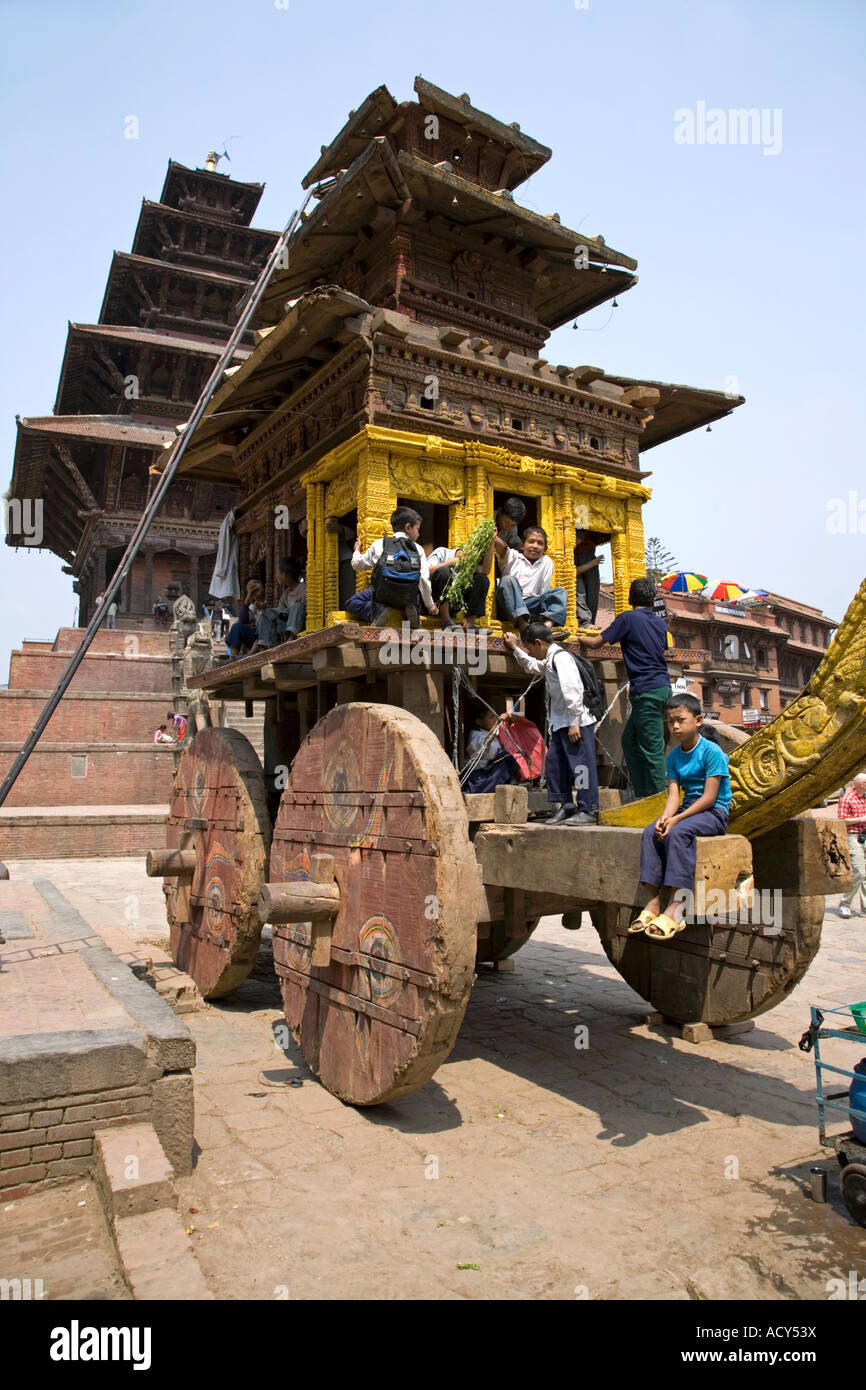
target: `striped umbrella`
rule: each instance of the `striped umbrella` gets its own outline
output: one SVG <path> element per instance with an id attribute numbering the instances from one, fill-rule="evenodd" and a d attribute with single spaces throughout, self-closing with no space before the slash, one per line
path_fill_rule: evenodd
<path id="1" fill-rule="evenodd" d="M 671 593 L 685 593 L 700 592 L 705 586 L 707 581 L 706 576 L 693 572 L 687 572 L 681 571 L 664 576 L 660 581 L 660 587 L 664 590 Z"/>
<path id="2" fill-rule="evenodd" d="M 744 594 L 742 598 L 742 602 L 759 602 L 768 596 L 768 591 L 753 588 L 749 588 Z"/>
<path id="3" fill-rule="evenodd" d="M 706 583 L 703 592 L 703 597 L 712 600 L 722 602 L 739 601 L 747 592 L 745 587 L 731 581 L 718 581 L 714 580 Z"/>

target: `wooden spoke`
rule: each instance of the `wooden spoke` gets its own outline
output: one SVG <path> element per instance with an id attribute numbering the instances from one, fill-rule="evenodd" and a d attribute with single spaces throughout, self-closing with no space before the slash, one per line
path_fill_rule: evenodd
<path id="1" fill-rule="evenodd" d="M 175 870 L 177 877 L 167 877 L 164 886 L 174 962 L 193 978 L 204 998 L 218 998 L 234 990 L 247 975 L 257 956 L 262 924 L 256 904 L 266 873 L 271 831 L 267 810 L 263 770 L 251 743 L 235 729 L 211 727 L 200 730 L 182 755 L 172 790 L 167 835 L 167 852 L 152 855 L 153 873 Z"/>
<path id="2" fill-rule="evenodd" d="M 275 826 L 268 889 L 262 899 L 279 904 L 274 925 L 274 954 L 287 1018 L 309 1064 L 329 1090 L 347 1102 L 364 1106 L 397 1098 L 419 1087 L 431 1077 L 453 1047 L 469 996 L 475 955 L 478 878 L 458 776 L 434 734 L 414 715 L 392 706 L 355 703 L 338 706 L 317 724 L 298 752 Z M 310 889 L 293 894 L 311 910 L 323 896 L 312 884 L 321 881 L 324 861 L 340 896 L 336 915 L 299 923 L 289 895 L 278 893 L 276 885 L 307 880 Z"/>

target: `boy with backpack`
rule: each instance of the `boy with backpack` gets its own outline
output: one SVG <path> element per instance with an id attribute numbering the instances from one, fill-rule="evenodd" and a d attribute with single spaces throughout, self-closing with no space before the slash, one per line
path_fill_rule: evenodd
<path id="1" fill-rule="evenodd" d="M 435 616 L 438 611 L 433 601 L 427 557 L 419 542 L 422 518 L 413 508 L 399 505 L 390 517 L 393 536 L 375 540 L 362 554 L 360 540 L 356 540 L 351 562 L 354 571 L 372 570 L 372 597 L 370 623 L 378 627 L 390 609 L 397 608 L 414 628 L 419 626 L 419 592 L 428 613 Z"/>
<path id="2" fill-rule="evenodd" d="M 585 659 L 580 659 L 556 642 L 549 627 L 544 622 L 534 621 L 524 627 L 520 639 L 513 633 L 505 634 L 504 641 L 524 671 L 538 675 L 544 674 L 550 699 L 550 735 L 545 770 L 549 800 L 561 806 L 547 824 L 587 825 L 596 823 L 599 799 L 594 735 L 597 716 L 589 709 L 589 687 L 593 686 L 593 703 L 599 715 L 603 712 L 603 700 L 594 674 Z M 576 802 L 571 799 L 576 789 Z"/>

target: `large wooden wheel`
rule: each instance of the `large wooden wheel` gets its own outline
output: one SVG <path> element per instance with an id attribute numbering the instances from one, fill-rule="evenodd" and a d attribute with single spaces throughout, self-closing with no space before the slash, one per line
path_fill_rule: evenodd
<path id="1" fill-rule="evenodd" d="M 394 706 L 356 703 L 336 707 L 314 729 L 298 751 L 275 825 L 267 897 L 305 904 L 268 917 L 274 924 L 274 955 L 288 1021 L 310 1067 L 333 1094 L 355 1105 L 369 1105 L 401 1097 L 426 1082 L 451 1052 L 464 1014 L 473 977 L 478 878 L 458 776 L 434 735 L 418 718 Z M 330 894 L 332 918 L 320 938 L 314 922 L 296 920 L 315 905 L 314 893 Z"/>
<path id="2" fill-rule="evenodd" d="M 737 923 L 710 925 L 695 922 L 669 942 L 651 941 L 642 934 L 627 936 L 628 922 L 635 916 L 635 906 L 597 905 L 590 911 L 608 958 L 630 986 L 667 1018 L 680 1023 L 701 1022 L 717 1027 L 754 1017 L 778 1005 L 804 976 L 819 947 L 824 907 L 824 896 L 785 896 L 781 900 L 781 934 L 771 936 Z"/>
<path id="3" fill-rule="evenodd" d="M 228 994 L 242 982 L 256 960 L 262 926 L 257 904 L 266 873 L 271 832 L 262 767 L 254 748 L 240 732 L 229 728 L 210 727 L 199 731 L 181 757 L 172 790 L 165 852 L 148 854 L 148 874 L 166 875 L 164 883 L 173 957 L 177 965 L 192 977 L 204 998 L 214 999 Z"/>

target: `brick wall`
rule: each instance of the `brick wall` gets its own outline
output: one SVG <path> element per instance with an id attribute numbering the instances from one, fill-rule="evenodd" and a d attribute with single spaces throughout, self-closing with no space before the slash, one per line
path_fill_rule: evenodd
<path id="1" fill-rule="evenodd" d="M 101 745 L 91 742 L 37 746 L 4 803 L 8 806 L 98 805 L 168 803 L 174 770 L 174 751 L 171 746 L 149 744 Z M 21 745 L 0 743 L 0 775 L 5 775 Z M 73 759 L 87 758 L 85 776 L 72 777 Z"/>
<path id="2" fill-rule="evenodd" d="M 135 1123 L 150 1117 L 152 1109 L 151 1086 L 141 1085 L 89 1093 L 62 1096 L 33 1103 L 27 1108 L 6 1108 L 0 1112 L 0 1191 L 6 1201 L 25 1194 L 33 1184 L 89 1172 L 93 1164 L 93 1132 L 109 1123 Z"/>
<path id="3" fill-rule="evenodd" d="M 128 813 L 113 816 L 79 813 L 72 816 L 43 816 L 23 810 L 17 815 L 0 817 L 0 841 L 3 857 L 10 859 L 42 859 L 145 855 L 148 849 L 165 846 L 167 810 L 154 806 L 153 811 L 136 815 Z"/>
<path id="4" fill-rule="evenodd" d="M 151 743 L 155 728 L 166 721 L 166 713 L 173 705 L 171 692 L 144 694 L 124 693 L 123 698 L 106 699 L 102 692 L 81 692 L 70 689 L 64 696 L 43 734 L 43 742 L 108 743 Z M 33 727 L 51 693 L 47 689 L 32 693 L 18 690 L 0 691 L 0 738 L 6 743 L 24 740 Z"/>
<path id="5" fill-rule="evenodd" d="M 170 666 L 165 658 L 148 655 L 127 658 L 119 654 L 93 654 L 89 653 L 76 673 L 70 686 L 71 691 L 96 690 L 109 694 L 116 692 L 158 692 L 170 687 Z M 31 654 L 26 651 L 13 651 L 11 655 L 9 686 L 16 689 L 53 689 L 64 674 L 68 666 L 68 656 L 62 652 Z M 129 634 L 134 639 L 140 634 Z"/>

